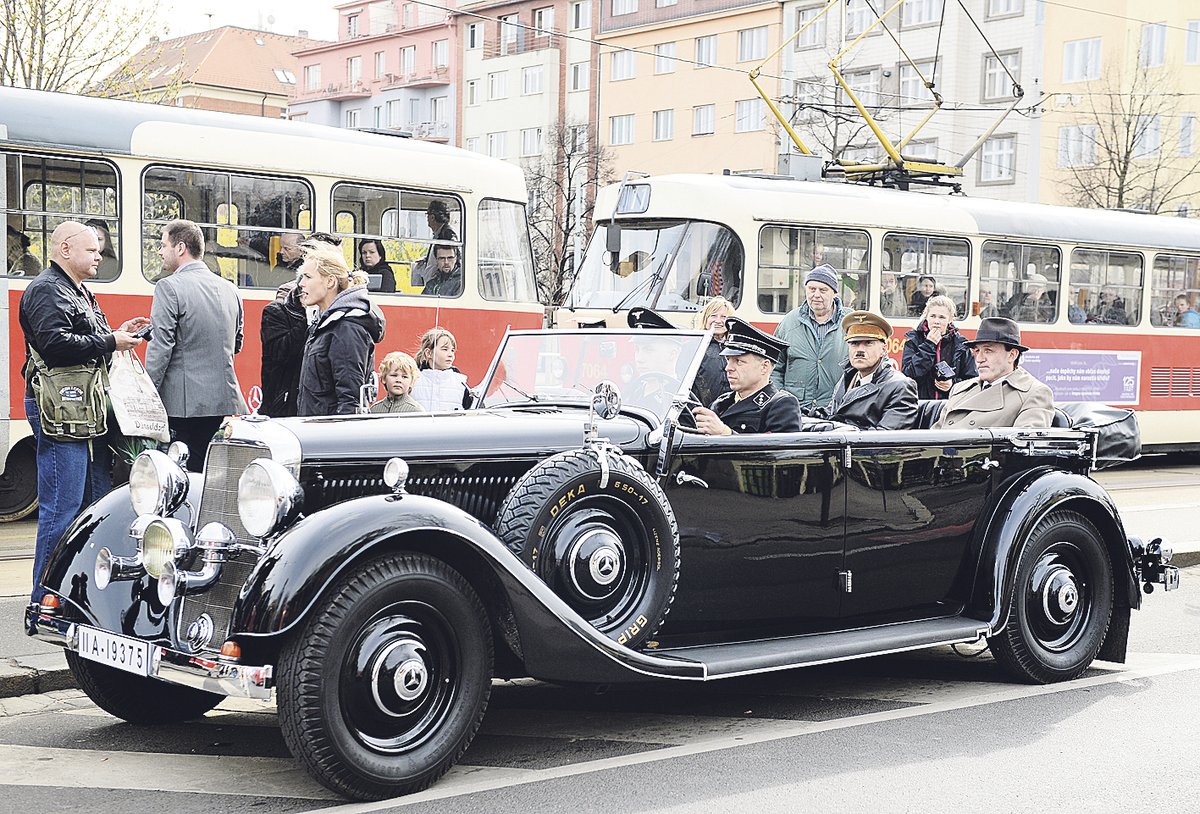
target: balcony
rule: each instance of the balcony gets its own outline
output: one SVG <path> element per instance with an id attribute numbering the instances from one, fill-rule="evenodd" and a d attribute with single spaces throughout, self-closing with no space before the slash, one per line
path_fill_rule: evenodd
<path id="1" fill-rule="evenodd" d="M 382 85 L 384 89 L 405 88 L 423 88 L 450 85 L 449 67 L 443 66 L 435 68 L 428 67 L 399 74 L 385 74 Z"/>
<path id="2" fill-rule="evenodd" d="M 488 40 L 484 42 L 483 53 L 484 59 L 513 55 L 557 47 L 557 38 L 546 32 L 523 29 L 508 32 L 509 36 L 498 41 Z"/>
<path id="3" fill-rule="evenodd" d="M 402 129 L 410 133 L 413 138 L 430 141 L 447 142 L 450 136 L 449 123 L 444 121 L 428 121 L 424 122 L 409 122 Z"/>
<path id="4" fill-rule="evenodd" d="M 305 88 L 298 89 L 294 97 L 294 101 L 304 101 L 327 100 L 331 101 L 346 100 L 371 97 L 372 93 L 367 84 L 361 81 L 349 81 L 341 83 L 330 83 L 324 86 L 313 89 Z"/>

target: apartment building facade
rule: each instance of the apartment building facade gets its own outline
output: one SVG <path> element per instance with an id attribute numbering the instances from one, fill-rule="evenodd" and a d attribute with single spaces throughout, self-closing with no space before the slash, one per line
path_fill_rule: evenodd
<path id="1" fill-rule="evenodd" d="M 687 4 L 671 0 L 603 0 L 596 36 L 601 45 L 599 110 L 596 123 L 602 142 L 612 150 L 618 175 L 630 169 L 655 173 L 743 171 L 775 172 L 778 148 L 777 127 L 749 79 L 750 70 L 762 64 L 779 45 L 782 28 L 780 2 L 756 0 L 696 0 Z M 778 62 L 773 60 L 762 68 L 764 74 L 778 76 Z"/>
<path id="2" fill-rule="evenodd" d="M 370 0 L 336 6 L 338 17 L 338 41 L 297 51 L 298 81 L 289 110 L 289 118 L 325 125 L 407 132 L 416 138 L 447 143 L 456 142 L 456 100 L 458 96 L 459 47 L 452 0 L 445 0 L 446 9 L 400 0 Z"/>
<path id="3" fill-rule="evenodd" d="M 1084 10 L 1048 5 L 1045 12 L 1046 58 L 1045 148 L 1042 152 L 1042 200 L 1052 203 L 1078 203 L 1085 188 L 1099 198 L 1090 204 L 1123 207 L 1193 217 L 1200 213 L 1200 134 L 1196 125 L 1200 109 L 1200 5 L 1191 0 L 1159 0 L 1152 4 L 1120 0 L 1095 0 Z M 1124 180 L 1117 182 L 1114 170 L 1123 168 Z"/>
<path id="4" fill-rule="evenodd" d="M 960 181 L 966 193 L 1008 200 L 1038 200 L 1041 162 L 1041 122 L 1026 112 L 1036 106 L 1041 83 L 1043 23 L 1038 0 L 969 0 L 965 5 L 986 36 L 986 42 L 957 3 L 940 0 L 907 0 L 885 19 L 896 41 L 880 26 L 870 29 L 877 18 L 871 7 L 882 11 L 892 4 L 852 0 L 838 4 L 818 18 L 826 3 L 816 0 L 788 0 L 783 7 L 785 37 L 791 37 L 809 24 L 782 53 L 784 80 L 777 90 L 802 139 L 815 153 L 861 163 L 880 161 L 886 154 L 842 89 L 837 86 L 827 64 L 866 31 L 870 31 L 838 61 L 845 80 L 895 144 L 916 127 L 934 105 L 932 93 L 924 84 L 931 81 L 943 100 L 942 109 L 918 132 L 902 154 L 917 160 L 955 164 L 1014 99 L 1013 78 L 1024 89 L 1024 97 L 966 165 Z"/>

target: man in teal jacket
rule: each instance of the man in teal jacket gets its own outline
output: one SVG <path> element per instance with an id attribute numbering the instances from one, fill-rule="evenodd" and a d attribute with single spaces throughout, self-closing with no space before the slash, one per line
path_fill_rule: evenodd
<path id="1" fill-rule="evenodd" d="M 773 384 L 794 394 L 806 413 L 829 403 L 842 369 L 848 358 L 847 345 L 843 338 L 841 321 L 851 310 L 843 306 L 837 294 L 838 284 L 837 274 L 831 266 L 822 264 L 809 271 L 805 278 L 805 302 L 784 316 L 774 334 L 789 345 L 784 362 L 776 366 L 771 378 Z"/>

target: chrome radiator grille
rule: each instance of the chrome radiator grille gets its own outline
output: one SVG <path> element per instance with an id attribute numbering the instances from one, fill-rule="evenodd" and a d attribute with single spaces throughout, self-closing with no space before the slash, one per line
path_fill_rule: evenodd
<path id="1" fill-rule="evenodd" d="M 215 521 L 229 527 L 240 543 L 257 544 L 257 540 L 247 533 L 242 524 L 237 509 L 237 486 L 242 472 L 254 459 L 272 456 L 265 446 L 216 442 L 209 447 L 204 476 L 204 485 L 198 513 L 197 533 L 207 523 Z M 219 649 L 226 638 L 234 604 L 257 559 L 250 553 L 243 552 L 233 556 L 224 564 L 218 581 L 208 590 L 184 597 L 179 618 L 179 634 L 182 641 L 189 624 L 204 613 L 212 620 L 214 633 L 209 649 Z M 184 567 L 190 570 L 200 568 L 198 553 L 193 561 L 185 561 Z"/>

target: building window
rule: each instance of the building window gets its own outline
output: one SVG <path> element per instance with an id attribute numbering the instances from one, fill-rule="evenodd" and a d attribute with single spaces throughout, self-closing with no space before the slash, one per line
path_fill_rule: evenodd
<path id="1" fill-rule="evenodd" d="M 933 24 L 940 20 L 943 9 L 943 0 L 905 0 L 901 10 L 903 28 Z"/>
<path id="2" fill-rule="evenodd" d="M 346 19 L 347 26 L 346 27 L 348 38 L 358 37 L 360 32 L 359 23 L 359 15 L 355 14 L 356 15 L 349 15 Z"/>
<path id="3" fill-rule="evenodd" d="M 470 23 L 465 26 L 465 32 L 466 50 L 474 50 L 480 48 L 483 43 L 483 28 L 481 23 Z"/>
<path id="4" fill-rule="evenodd" d="M 587 152 L 589 141 L 589 125 L 577 125 L 570 127 L 568 132 L 569 140 L 568 151 L 576 153 Z"/>
<path id="5" fill-rule="evenodd" d="M 539 94 L 543 92 L 543 66 L 539 65 L 522 68 L 522 95 L 528 95 Z"/>
<path id="6" fill-rule="evenodd" d="M 465 139 L 464 146 L 466 150 L 478 153 L 480 150 L 480 139 L 477 137 L 470 137 Z"/>
<path id="7" fill-rule="evenodd" d="M 448 101 L 448 97 L 444 96 L 430 98 L 430 103 L 431 117 L 431 121 L 438 123 L 443 123 L 447 121 Z"/>
<path id="8" fill-rule="evenodd" d="M 386 53 L 381 51 L 374 54 L 374 75 L 376 79 L 382 79 L 386 72 Z"/>
<path id="9" fill-rule="evenodd" d="M 630 51 L 620 51 L 612 54 L 611 63 L 611 77 L 613 81 L 627 80 L 635 78 L 635 54 Z"/>
<path id="10" fill-rule="evenodd" d="M 935 65 L 934 60 L 916 62 L 916 66 L 906 63 L 899 65 L 899 92 L 902 104 L 913 104 L 932 101 L 932 94 L 926 87 L 922 77 L 927 80 L 932 76 Z"/>
<path id="11" fill-rule="evenodd" d="M 880 103 L 879 98 L 880 94 L 881 72 L 879 68 L 849 72 L 844 75 L 847 85 L 864 107 L 877 107 Z"/>
<path id="12" fill-rule="evenodd" d="M 693 108 L 693 136 L 702 135 L 712 135 L 715 131 L 715 104 L 706 104 L 708 105 L 697 106 Z"/>
<path id="13" fill-rule="evenodd" d="M 320 89 L 321 85 L 321 64 L 304 66 L 305 89 L 309 91 L 315 91 Z"/>
<path id="14" fill-rule="evenodd" d="M 362 64 L 362 58 L 357 56 L 348 58 L 346 62 L 347 72 L 347 79 L 349 83 L 353 84 L 361 82 Z"/>
<path id="15" fill-rule="evenodd" d="M 795 40 L 795 49 L 800 50 L 825 46 L 826 41 L 826 15 L 805 29 Z M 797 10 L 797 31 L 808 24 L 821 13 L 823 7 L 812 7 Z"/>
<path id="16" fill-rule="evenodd" d="M 401 127 L 403 123 L 402 116 L 402 108 L 399 100 L 391 100 L 386 103 L 386 112 L 387 126 L 391 128 L 396 128 Z"/>
<path id="17" fill-rule="evenodd" d="M 487 133 L 487 155 L 496 158 L 506 158 L 506 132 Z"/>
<path id="18" fill-rule="evenodd" d="M 434 67 L 439 69 L 448 67 L 449 63 L 449 41 L 446 39 L 434 41 L 432 44 L 432 57 Z"/>
<path id="19" fill-rule="evenodd" d="M 765 105 L 762 98 L 737 101 L 735 107 L 735 132 L 745 132 L 760 131 L 764 129 Z"/>
<path id="20" fill-rule="evenodd" d="M 987 14 L 988 18 L 992 18 L 1013 16 L 1017 16 L 1023 13 L 1023 0 L 988 0 L 987 7 Z"/>
<path id="21" fill-rule="evenodd" d="M 421 115 L 421 98 L 410 98 L 408 101 L 409 110 L 408 115 L 408 122 L 414 124 L 420 122 L 422 118 Z"/>
<path id="22" fill-rule="evenodd" d="M 1019 51 L 1000 53 L 999 61 L 995 56 L 990 54 L 985 57 L 984 66 L 984 72 L 983 101 L 1004 100 L 1011 99 L 1014 93 L 1013 81 L 1009 79 L 1004 67 L 1012 74 L 1016 82 L 1020 83 L 1020 68 L 1021 60 Z"/>
<path id="23" fill-rule="evenodd" d="M 610 143 L 613 145 L 625 145 L 633 143 L 634 135 L 634 114 L 623 115 L 610 117 Z"/>
<path id="24" fill-rule="evenodd" d="M 591 4 L 591 0 L 584 0 L 581 2 L 574 2 L 571 6 L 571 25 L 572 29 L 590 29 L 591 25 L 590 16 Z"/>
<path id="25" fill-rule="evenodd" d="M 1157 115 L 1151 116 L 1140 116 L 1135 119 L 1135 126 L 1133 156 L 1136 159 L 1150 158 L 1158 155 L 1161 148 L 1161 118 Z"/>
<path id="26" fill-rule="evenodd" d="M 466 106 L 475 106 L 479 104 L 479 80 L 468 80 L 466 83 Z"/>
<path id="27" fill-rule="evenodd" d="M 543 8 L 535 9 L 533 15 L 534 27 L 538 35 L 548 35 L 553 33 L 554 23 L 554 7 L 545 7 Z"/>
<path id="28" fill-rule="evenodd" d="M 1101 38 L 1096 38 L 1068 42 L 1064 43 L 1063 62 L 1063 83 L 1095 80 L 1100 78 L 1101 70 Z"/>
<path id="29" fill-rule="evenodd" d="M 1185 45 L 1185 64 L 1200 64 L 1200 20 L 1191 20 L 1187 22 L 1187 27 Z"/>
<path id="30" fill-rule="evenodd" d="M 570 67 L 570 78 L 569 91 L 586 91 L 589 87 L 589 63 L 585 62 L 573 63 Z"/>
<path id="31" fill-rule="evenodd" d="M 358 127 L 360 122 L 360 109 L 348 109 L 345 113 L 345 127 L 349 129 L 354 129 Z"/>
<path id="32" fill-rule="evenodd" d="M 698 37 L 695 41 L 695 62 L 698 63 L 696 67 L 701 68 L 707 67 L 715 64 L 717 57 L 717 35 L 708 35 L 710 36 Z"/>
<path id="33" fill-rule="evenodd" d="M 768 30 L 766 26 L 740 30 L 738 34 L 738 61 L 762 60 L 767 56 Z"/>
<path id="34" fill-rule="evenodd" d="M 507 87 L 507 71 L 488 74 L 488 96 L 489 100 L 496 100 L 506 98 L 508 94 Z"/>
<path id="35" fill-rule="evenodd" d="M 612 0 L 611 13 L 613 17 L 634 13 L 638 10 L 638 0 Z"/>
<path id="36" fill-rule="evenodd" d="M 383 126 L 383 111 L 381 106 L 375 106 L 373 109 L 373 127 L 378 129 Z"/>
<path id="37" fill-rule="evenodd" d="M 678 0 L 655 0 L 655 6 L 660 8 L 673 6 L 677 4 Z"/>
<path id="38" fill-rule="evenodd" d="M 416 46 L 408 46 L 401 49 L 400 54 L 400 65 L 402 77 L 411 77 L 415 74 L 416 62 Z"/>
<path id="39" fill-rule="evenodd" d="M 530 128 L 521 130 L 521 156 L 536 156 L 541 155 L 543 148 L 543 132 L 542 128 Z"/>
<path id="40" fill-rule="evenodd" d="M 1151 23 L 1142 25 L 1141 34 L 1141 48 L 1139 54 L 1139 66 L 1145 68 L 1162 66 L 1165 61 L 1166 34 L 1167 30 L 1165 23 Z"/>
<path id="41" fill-rule="evenodd" d="M 1190 157 L 1194 151 L 1194 141 L 1197 116 L 1189 113 L 1181 115 L 1178 145 L 1178 154 L 1183 157 Z"/>
<path id="42" fill-rule="evenodd" d="M 516 53 L 521 29 L 519 25 L 519 15 L 515 15 L 499 16 L 500 30 L 501 53 L 505 54 Z"/>
<path id="43" fill-rule="evenodd" d="M 654 126 L 654 133 L 653 137 L 654 141 L 663 141 L 672 139 L 674 130 L 674 110 L 660 110 L 654 112 L 653 116 Z"/>
<path id="44" fill-rule="evenodd" d="M 672 42 L 659 44 L 655 46 L 655 74 L 664 74 L 674 72 L 675 66 L 676 44 Z"/>
<path id="45" fill-rule="evenodd" d="M 912 141 L 903 149 L 903 156 L 908 159 L 914 159 L 920 161 L 936 161 L 937 157 L 937 139 L 931 139 Z"/>
<path id="46" fill-rule="evenodd" d="M 1095 164 L 1098 127 L 1094 124 L 1084 124 L 1059 128 L 1058 143 L 1058 166 L 1062 168 L 1089 166 Z"/>
<path id="47" fill-rule="evenodd" d="M 990 137 L 983 145 L 980 155 L 980 183 L 1012 183 L 1015 179 L 1015 161 L 1016 137 L 1012 135 Z"/>
<path id="48" fill-rule="evenodd" d="M 856 37 L 868 29 L 877 19 L 876 14 L 868 4 L 867 0 L 849 0 L 846 9 L 846 37 L 851 38 Z M 879 33 L 876 29 L 872 34 Z"/>

